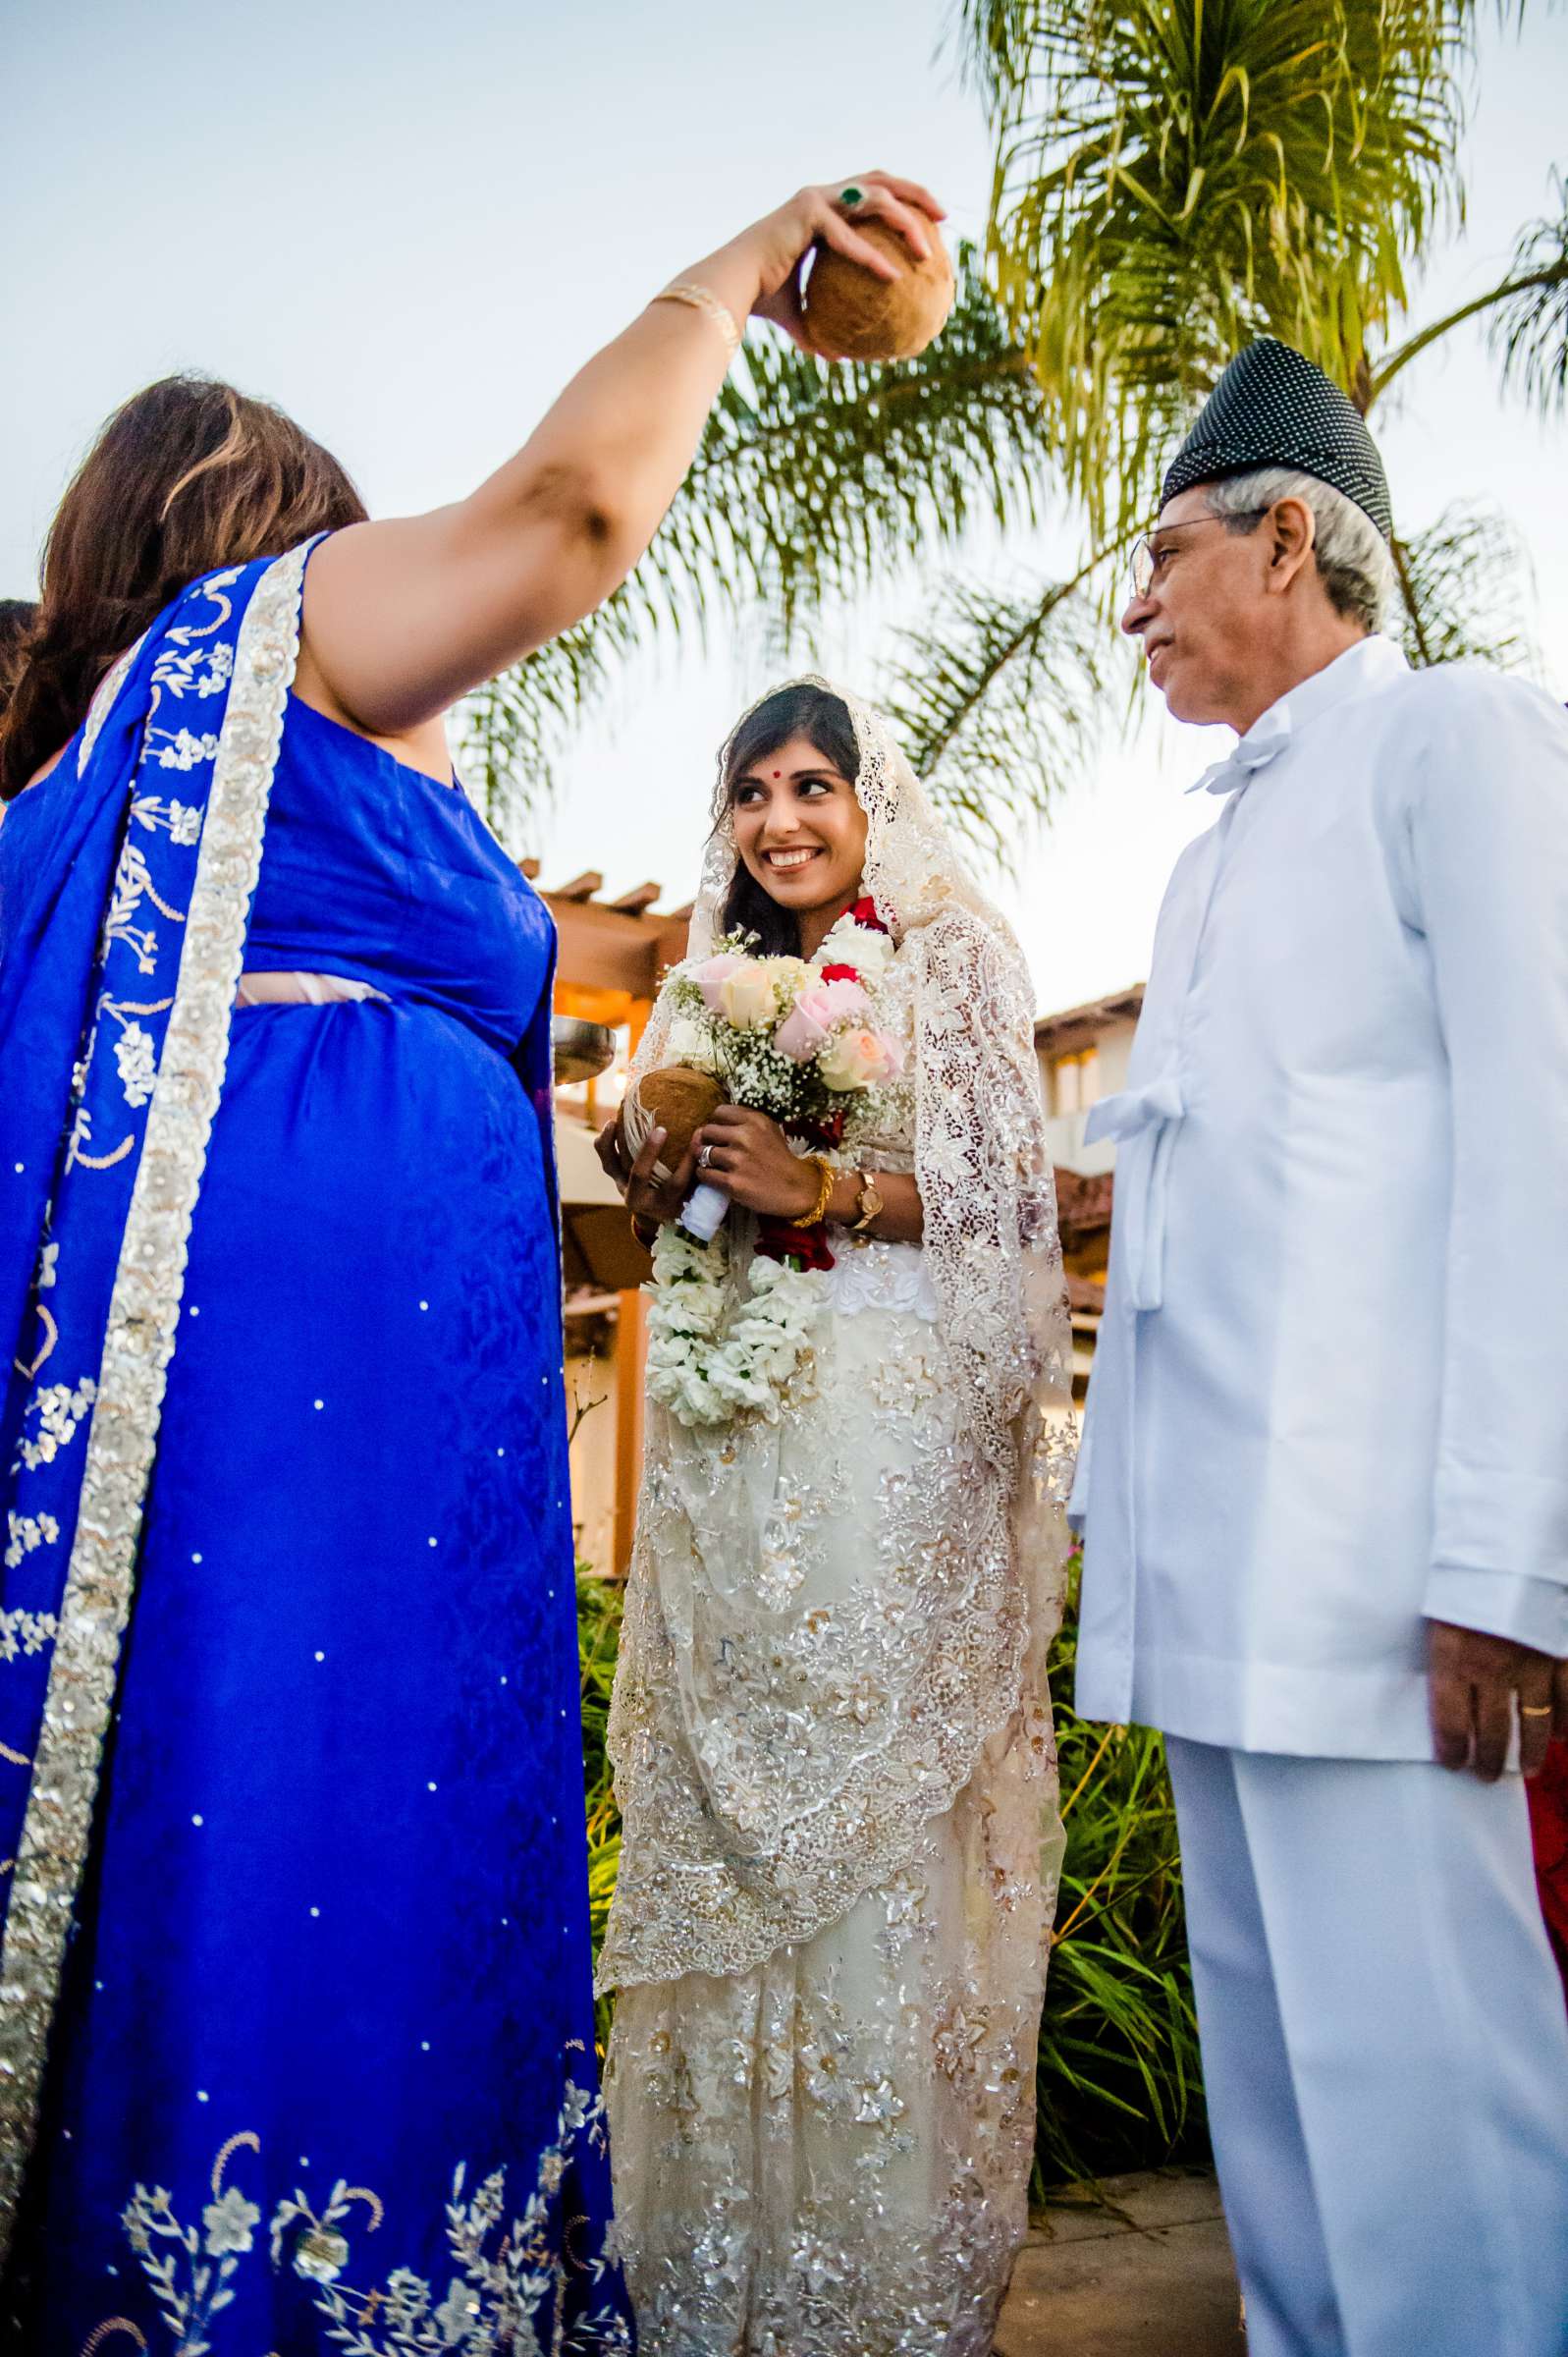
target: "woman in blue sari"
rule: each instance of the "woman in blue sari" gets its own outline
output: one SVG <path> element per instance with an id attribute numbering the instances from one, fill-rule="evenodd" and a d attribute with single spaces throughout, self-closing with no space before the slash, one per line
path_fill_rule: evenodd
<path id="1" fill-rule="evenodd" d="M 428 517 L 371 524 L 338 465 L 279 412 L 201 380 L 169 380 L 116 414 L 67 495 L 46 547 L 42 597 L 0 747 L 0 1319 L 8 1359 L 0 1462 L 6 1492 L 0 1621 L 0 2330 L 37 2357 L 126 2348 L 220 2357 L 629 2351 L 633 2333 L 614 2247 L 589 1990 L 572 1577 L 549 1123 L 550 918 L 451 778 L 440 715 L 455 696 L 588 613 L 627 574 L 674 496 L 749 310 L 798 330 L 798 264 L 819 237 L 887 271 L 845 211 L 878 211 L 922 245 L 923 192 L 863 175 L 858 208 L 812 189 L 703 262 L 586 367 L 517 457 L 466 501 Z"/>

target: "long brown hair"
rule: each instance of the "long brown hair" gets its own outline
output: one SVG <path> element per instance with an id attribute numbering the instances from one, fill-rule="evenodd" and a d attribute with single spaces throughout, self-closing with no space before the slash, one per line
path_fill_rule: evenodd
<path id="1" fill-rule="evenodd" d="M 0 713 L 5 709 L 24 664 L 26 647 L 36 626 L 37 607 L 34 601 L 6 598 L 0 600 Z"/>
<path id="2" fill-rule="evenodd" d="M 11 798 L 78 728 L 103 673 L 182 588 L 208 571 L 287 550 L 316 532 L 366 520 L 364 505 L 341 465 L 279 409 L 206 377 L 179 374 L 148 386 L 112 413 L 63 497 L 44 543 L 40 606 L 22 647 L 12 694 L 0 716 L 0 798 Z"/>

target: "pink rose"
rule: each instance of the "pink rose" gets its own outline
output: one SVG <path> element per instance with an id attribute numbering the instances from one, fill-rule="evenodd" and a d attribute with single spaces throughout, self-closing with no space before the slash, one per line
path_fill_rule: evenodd
<path id="1" fill-rule="evenodd" d="M 868 1027 L 854 1027 L 838 1034 L 821 1058 L 819 1068 L 826 1085 L 839 1092 L 868 1088 L 895 1076 L 901 1069 L 902 1055 L 893 1041 Z"/>
<path id="2" fill-rule="evenodd" d="M 809 986 L 798 993 L 793 1010 L 777 1033 L 775 1044 L 785 1056 L 803 1064 L 821 1052 L 832 1032 L 846 1021 L 861 1022 L 869 1013 L 869 1003 L 858 984 L 842 979 Z"/>
<path id="3" fill-rule="evenodd" d="M 870 1013 L 870 1003 L 858 980 L 836 979 L 821 986 L 812 996 L 820 1000 L 826 1013 L 819 1018 L 833 1025 L 848 1019 L 863 1024 Z"/>
<path id="4" fill-rule="evenodd" d="M 803 1064 L 812 1060 L 825 1045 L 830 1035 L 831 1018 L 823 1004 L 826 994 L 821 989 L 803 993 L 775 1035 L 774 1045 L 780 1053 L 793 1061 Z"/>
<path id="5" fill-rule="evenodd" d="M 720 990 L 725 980 L 741 965 L 747 961 L 733 954 L 722 954 L 711 957 L 693 970 L 690 978 L 696 983 L 710 1012 L 718 1014 L 721 1010 Z"/>

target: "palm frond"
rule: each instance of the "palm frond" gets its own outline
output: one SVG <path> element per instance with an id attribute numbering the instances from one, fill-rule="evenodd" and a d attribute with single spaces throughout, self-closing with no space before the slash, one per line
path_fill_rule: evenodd
<path id="1" fill-rule="evenodd" d="M 535 832 L 553 796 L 557 763 L 568 735 L 607 682 L 611 655 L 627 652 L 634 637 L 622 591 L 589 622 L 560 635 L 463 700 L 456 712 L 454 756 L 470 792 L 506 850 L 516 858 L 533 846 Z"/>
<path id="2" fill-rule="evenodd" d="M 1010 595 L 957 578 L 940 588 L 921 627 L 900 632 L 882 699 L 907 754 L 949 823 L 987 864 L 1006 871 L 1019 841 L 1087 766 L 1103 728 L 1109 673 L 1119 658 L 1100 608 L 1075 580 Z"/>
<path id="3" fill-rule="evenodd" d="M 979 518 L 1011 528 L 1040 521 L 1050 479 L 1050 437 L 1029 361 L 1007 336 L 971 251 L 958 254 L 955 308 L 942 336 L 917 360 L 893 365 L 826 365 L 782 338 L 756 336 L 720 395 L 688 477 L 637 573 L 592 620 L 478 690 L 465 704 L 460 729 L 466 772 L 497 829 L 509 841 L 539 812 L 561 740 L 622 658 L 662 633 L 694 630 L 701 640 L 718 623 L 764 624 L 782 647 L 830 601 L 850 601 L 931 548 L 953 545 Z"/>
<path id="4" fill-rule="evenodd" d="M 999 144 L 989 252 L 1003 316 L 1034 363 L 1064 468 L 1100 527 L 1147 503 L 1155 459 L 1236 348 L 1257 332 L 1278 333 L 1353 388 L 1364 373 L 1366 345 L 1405 304 L 1405 268 L 1438 219 L 1463 208 L 1455 157 L 1474 9 L 1458 0 L 1394 0 L 1373 9 L 1352 0 L 964 0 L 975 74 L 989 96 Z"/>
<path id="5" fill-rule="evenodd" d="M 1504 384 L 1517 383 L 1533 405 L 1545 416 L 1560 416 L 1568 400 L 1568 183 L 1561 174 L 1553 174 L 1558 209 L 1556 218 L 1543 218 L 1526 228 L 1516 248 L 1511 276 L 1515 286 L 1500 301 L 1488 332 L 1492 351 L 1501 360 Z"/>
<path id="6" fill-rule="evenodd" d="M 1498 511 L 1480 504 L 1454 503 L 1426 531 L 1393 547 L 1400 597 L 1397 630 L 1409 661 L 1417 668 L 1463 660 L 1503 668 L 1534 670 L 1540 662 L 1527 620 L 1534 594 L 1530 559 L 1512 523 Z"/>
<path id="7" fill-rule="evenodd" d="M 981 516 L 1001 526 L 1039 521 L 1049 474 L 1049 438 L 1026 357 L 1007 335 L 971 250 L 960 250 L 955 309 L 941 337 L 917 360 L 892 365 L 824 364 L 781 338 L 758 339 L 724 389 L 690 474 L 652 548 L 638 583 L 643 595 L 676 604 L 693 591 L 714 593 L 731 611 L 765 598 L 786 634 L 830 598 L 849 598 L 936 544 L 952 544 Z"/>

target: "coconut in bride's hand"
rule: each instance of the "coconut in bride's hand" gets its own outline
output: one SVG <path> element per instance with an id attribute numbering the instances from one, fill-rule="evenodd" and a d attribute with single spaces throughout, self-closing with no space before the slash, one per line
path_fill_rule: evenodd
<path id="1" fill-rule="evenodd" d="M 665 1159 L 655 1166 L 655 1177 L 668 1180 L 683 1159 L 695 1134 L 725 1100 L 725 1091 L 712 1075 L 687 1067 L 672 1066 L 643 1074 L 623 1100 L 620 1116 L 622 1138 L 628 1161 L 635 1158 L 653 1127 L 662 1126 L 666 1132 Z M 681 1209 L 680 1225 L 701 1242 L 710 1242 L 727 1216 L 730 1198 L 706 1180 L 694 1188 Z"/>

